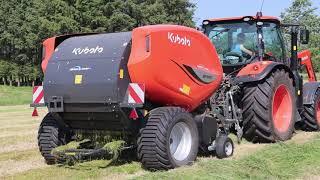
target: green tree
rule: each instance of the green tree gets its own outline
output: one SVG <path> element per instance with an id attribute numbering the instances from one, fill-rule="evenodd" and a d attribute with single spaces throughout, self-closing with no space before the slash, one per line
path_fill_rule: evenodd
<path id="1" fill-rule="evenodd" d="M 0 61 L 0 78 L 4 86 L 5 85 L 6 85 L 7 80 L 7 76 L 9 72 L 9 65 L 7 61 L 1 60 Z"/>
<path id="2" fill-rule="evenodd" d="M 311 0 L 294 0 L 289 8 L 286 9 L 281 15 L 281 17 L 284 23 L 298 23 L 307 27 L 311 32 L 310 39 L 310 43 L 306 46 L 301 46 L 302 49 L 310 49 L 312 53 L 313 62 L 314 64 L 314 68 L 318 71 L 320 71 L 320 46 L 319 48 L 320 40 L 320 18 L 318 14 L 316 13 L 318 9 L 317 7 L 313 7 Z"/>

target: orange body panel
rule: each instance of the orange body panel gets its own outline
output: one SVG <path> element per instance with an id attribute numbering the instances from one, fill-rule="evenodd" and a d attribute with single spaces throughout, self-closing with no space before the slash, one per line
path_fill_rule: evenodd
<path id="1" fill-rule="evenodd" d="M 262 73 L 267 66 L 272 63 L 274 62 L 272 61 L 258 61 L 260 62 L 256 62 L 251 64 L 246 65 L 245 67 L 241 69 L 237 75 L 239 78 L 239 76 L 250 75 L 254 76 L 255 75 Z"/>
<path id="2" fill-rule="evenodd" d="M 43 72 L 47 71 L 46 70 L 47 65 L 51 57 L 54 52 L 55 46 L 55 41 L 56 37 L 54 37 L 46 39 L 43 43 L 44 54 L 41 65 L 42 69 Z"/>
<path id="3" fill-rule="evenodd" d="M 132 82 L 140 83 L 144 83 L 146 88 L 146 96 L 149 101 L 163 105 L 179 106 L 191 111 L 198 107 L 201 103 L 205 101 L 219 88 L 223 75 L 223 70 L 215 48 L 207 37 L 203 34 L 195 29 L 173 25 L 155 25 L 153 26 L 147 26 L 134 29 L 132 33 L 132 46 L 131 53 L 128 64 L 128 68 L 130 76 Z M 186 67 L 197 69 L 196 70 L 213 76 L 214 80 L 208 83 L 200 82 Z"/>
<path id="4" fill-rule="evenodd" d="M 308 75 L 308 78 L 310 82 L 312 82 L 316 81 L 316 77 L 314 71 L 311 58 L 311 54 L 310 50 L 305 50 L 298 53 L 298 58 L 301 59 L 301 65 L 305 65 Z"/>

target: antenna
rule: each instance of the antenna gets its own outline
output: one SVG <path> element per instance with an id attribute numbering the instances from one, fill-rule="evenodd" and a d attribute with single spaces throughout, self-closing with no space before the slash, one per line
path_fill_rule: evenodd
<path id="1" fill-rule="evenodd" d="M 264 5 L 264 0 L 262 0 L 262 3 L 260 9 L 260 11 L 261 13 Z"/>
<path id="2" fill-rule="evenodd" d="M 260 11 L 257 12 L 256 16 L 257 20 L 261 20 L 259 19 L 263 16 L 262 11 L 264 4 L 264 0 L 262 0 L 262 5 L 261 3 Z"/>

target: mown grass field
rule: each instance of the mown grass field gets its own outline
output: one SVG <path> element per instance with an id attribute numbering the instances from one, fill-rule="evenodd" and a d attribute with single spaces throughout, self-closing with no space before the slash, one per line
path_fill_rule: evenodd
<path id="1" fill-rule="evenodd" d="M 0 106 L 3 105 L 15 105 L 30 104 L 32 100 L 32 87 L 13 87 L 0 85 Z M 1 111 L 1 107 L 0 109 Z"/>
<path id="2" fill-rule="evenodd" d="M 241 145 L 236 145 L 235 155 L 229 159 L 219 160 L 214 157 L 199 157 L 193 166 L 188 167 L 184 167 L 166 172 L 149 172 L 142 169 L 140 163 L 135 161 L 115 164 L 110 164 L 106 161 L 102 160 L 79 164 L 73 167 L 65 166 L 47 166 L 44 162 L 37 148 L 37 128 L 42 118 L 46 113 L 46 109 L 43 108 L 39 110 L 40 116 L 35 118 L 31 117 L 32 109 L 25 105 L 17 106 L 0 106 L 0 179 L 311 179 L 320 179 L 320 135 L 316 132 L 298 132 L 293 139 L 285 143 L 271 144 L 253 144 L 244 141 Z"/>

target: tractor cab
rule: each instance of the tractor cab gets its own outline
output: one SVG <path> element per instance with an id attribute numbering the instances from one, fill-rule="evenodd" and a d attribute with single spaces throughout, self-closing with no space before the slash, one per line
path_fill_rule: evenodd
<path id="1" fill-rule="evenodd" d="M 265 16 L 258 17 L 247 16 L 241 17 L 203 20 L 203 26 L 204 32 L 213 44 L 214 44 L 219 56 L 224 69 L 224 72 L 228 74 L 237 70 L 250 63 L 261 60 L 265 60 L 280 62 L 288 65 L 283 39 L 281 31 L 280 22 L 277 18 Z"/>

